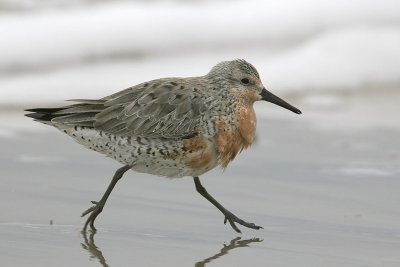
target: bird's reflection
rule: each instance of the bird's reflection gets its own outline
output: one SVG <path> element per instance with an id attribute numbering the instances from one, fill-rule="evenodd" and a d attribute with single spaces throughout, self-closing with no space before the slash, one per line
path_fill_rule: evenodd
<path id="1" fill-rule="evenodd" d="M 236 237 L 230 241 L 228 245 L 224 244 L 221 250 L 216 254 L 206 258 L 203 260 L 195 263 L 195 267 L 204 267 L 208 263 L 216 259 L 228 254 L 229 251 L 236 248 L 244 247 L 248 247 L 251 243 L 262 242 L 264 239 L 257 238 L 253 238 L 249 239 L 241 240 L 241 237 Z M 83 240 L 82 247 L 90 253 L 90 258 L 98 260 L 100 264 L 104 267 L 109 267 L 103 254 L 101 250 L 96 246 L 94 238 L 95 232 L 90 231 L 89 233 L 82 231 Z"/>
<path id="2" fill-rule="evenodd" d="M 86 231 L 82 231 L 82 234 L 84 242 L 80 244 L 82 245 L 82 247 L 90 253 L 90 258 L 95 259 L 97 259 L 103 267 L 109 267 L 109 266 L 106 262 L 106 260 L 101 251 L 96 245 L 94 240 L 95 232 L 91 231 L 89 233 L 89 237 L 88 234 Z"/>
<path id="3" fill-rule="evenodd" d="M 228 245 L 224 244 L 223 248 L 221 249 L 219 253 L 217 253 L 214 255 L 196 263 L 195 262 L 195 267 L 202 267 L 206 266 L 206 264 L 210 262 L 227 254 L 231 250 L 237 248 L 244 247 L 248 247 L 250 243 L 261 242 L 263 241 L 263 239 L 257 238 L 248 239 L 244 240 L 241 240 L 241 237 L 237 237 L 233 239 L 232 239 Z"/>

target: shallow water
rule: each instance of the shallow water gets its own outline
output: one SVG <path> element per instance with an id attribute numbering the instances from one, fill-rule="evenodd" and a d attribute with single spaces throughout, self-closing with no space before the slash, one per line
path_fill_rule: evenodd
<path id="1" fill-rule="evenodd" d="M 93 236 L 89 233 L 85 236 L 80 232 L 84 221 L 79 215 L 90 206 L 90 201 L 99 199 L 119 165 L 111 160 L 81 147 L 66 136 L 44 125 L 38 125 L 17 113 L 2 115 L 15 123 L 8 129 L 2 121 L 0 134 L 0 183 L 0 257 L 3 266 L 199 266 L 400 266 L 400 214 L 398 210 L 400 181 L 399 127 L 371 127 L 347 130 L 339 127 L 315 127 L 319 125 L 338 124 L 338 118 L 325 114 L 323 121 L 306 113 L 301 117 L 282 111 L 284 116 L 262 116 L 259 120 L 258 135 L 254 146 L 240 155 L 226 171 L 215 170 L 201 177 L 203 185 L 221 203 L 241 218 L 265 227 L 258 231 L 238 226 L 244 233 L 238 236 L 228 225 L 223 225 L 223 215 L 196 192 L 191 178 L 172 180 L 130 172 L 118 183 L 103 212 L 96 221 L 99 232 Z"/>

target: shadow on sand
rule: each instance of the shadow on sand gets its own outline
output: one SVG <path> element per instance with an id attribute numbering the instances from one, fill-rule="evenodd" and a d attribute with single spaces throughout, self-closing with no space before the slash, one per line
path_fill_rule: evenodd
<path id="1" fill-rule="evenodd" d="M 221 250 L 217 253 L 213 255 L 195 263 L 194 266 L 197 267 L 204 267 L 208 263 L 212 261 L 228 254 L 230 250 L 232 250 L 236 248 L 247 247 L 252 243 L 261 242 L 263 241 L 263 239 L 257 238 L 248 239 L 244 240 L 241 240 L 241 237 L 236 237 L 230 241 L 228 245 L 224 244 Z M 91 231 L 88 233 L 82 230 L 83 242 L 81 244 L 83 249 L 87 250 L 90 254 L 90 259 L 97 259 L 103 267 L 109 267 L 105 257 L 100 249 L 96 246 L 94 238 L 95 233 Z"/>

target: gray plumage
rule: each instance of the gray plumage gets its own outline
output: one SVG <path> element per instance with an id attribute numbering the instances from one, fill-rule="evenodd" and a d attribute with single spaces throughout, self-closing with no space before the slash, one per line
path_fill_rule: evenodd
<path id="1" fill-rule="evenodd" d="M 65 108 L 53 113 L 54 117 L 50 121 L 55 125 L 60 124 L 74 126 L 85 126 L 90 127 L 113 134 L 128 136 L 165 137 L 166 138 L 179 138 L 190 135 L 195 133 L 201 117 L 207 109 L 206 105 L 207 101 L 207 97 L 204 93 L 205 89 L 201 84 L 197 84 L 180 78 L 168 78 L 155 80 L 137 85 L 96 101 L 76 100 L 83 103 L 64 107 Z"/>

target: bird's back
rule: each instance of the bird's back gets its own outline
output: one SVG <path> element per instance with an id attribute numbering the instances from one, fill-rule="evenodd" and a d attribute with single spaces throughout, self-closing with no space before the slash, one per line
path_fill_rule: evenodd
<path id="1" fill-rule="evenodd" d="M 92 128 L 114 134 L 128 136 L 157 137 L 174 138 L 180 138 L 196 133 L 201 118 L 207 109 L 207 98 L 204 86 L 201 82 L 196 83 L 187 79 L 173 78 L 165 78 L 143 83 L 129 88 L 98 100 L 75 100 L 78 104 L 71 105 L 60 108 L 50 109 L 35 109 L 29 110 L 40 114 L 27 114 L 42 122 L 49 123 L 55 126 L 83 126 Z"/>

